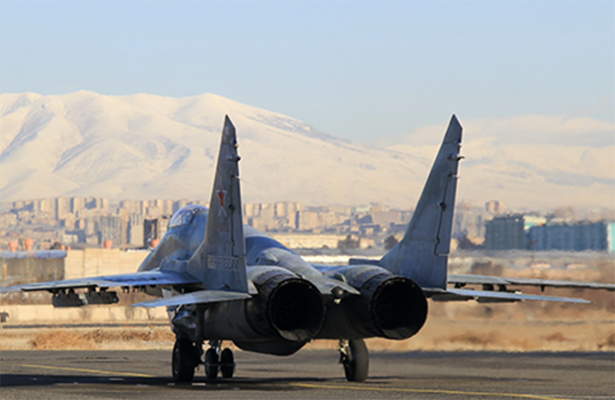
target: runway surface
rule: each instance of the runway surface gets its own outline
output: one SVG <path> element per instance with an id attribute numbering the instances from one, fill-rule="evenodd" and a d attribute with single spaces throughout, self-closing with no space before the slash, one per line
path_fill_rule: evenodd
<path id="1" fill-rule="evenodd" d="M 290 357 L 274 357 L 236 351 L 237 369 L 236 378 L 211 382 L 205 381 L 202 367 L 197 372 L 194 383 L 187 385 L 175 385 L 170 377 L 170 351 L 3 351 L 0 356 L 1 367 L 0 398 L 5 399 L 181 399 L 380 399 L 384 398 L 441 399 L 461 400 L 466 399 L 615 399 L 615 353 L 503 353 L 481 352 L 395 353 L 375 352 L 370 355 L 370 376 L 364 384 L 346 383 L 336 350 L 302 351 Z"/>

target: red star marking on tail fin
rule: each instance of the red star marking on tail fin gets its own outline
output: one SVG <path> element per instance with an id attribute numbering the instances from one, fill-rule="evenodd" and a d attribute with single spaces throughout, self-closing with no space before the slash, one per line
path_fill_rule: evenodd
<path id="1" fill-rule="evenodd" d="M 225 208 L 225 200 L 227 192 L 227 191 L 220 189 L 216 191 L 219 201 L 219 208 L 218 215 L 223 215 L 224 217 L 228 217 L 227 216 Z"/>

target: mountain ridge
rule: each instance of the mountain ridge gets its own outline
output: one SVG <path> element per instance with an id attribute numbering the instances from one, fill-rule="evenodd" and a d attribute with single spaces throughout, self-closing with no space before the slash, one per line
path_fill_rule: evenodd
<path id="1" fill-rule="evenodd" d="M 245 202 L 299 201 L 316 205 L 359 205 L 376 201 L 398 208 L 411 208 L 415 204 L 446 126 L 442 124 L 419 129 L 385 148 L 363 145 L 325 133 L 299 120 L 208 93 L 184 98 L 176 98 L 147 94 L 109 96 L 87 91 L 78 91 L 70 94 L 45 96 L 34 93 L 0 94 L 0 200 L 7 201 L 29 198 L 72 196 L 106 197 L 114 201 L 126 199 L 172 198 L 208 199 L 224 114 L 229 116 L 237 128 L 241 155 L 242 194 Z M 551 116 L 521 116 L 510 120 L 461 120 L 464 130 L 464 154 L 467 158 L 461 166 L 458 199 L 479 202 L 496 199 L 515 207 L 553 207 L 566 205 L 612 207 L 615 201 L 615 143 L 604 142 L 613 126 L 607 122 Z M 583 143 L 583 135 L 602 141 L 600 146 Z"/>
<path id="2" fill-rule="evenodd" d="M 387 161 L 382 155 L 390 152 L 378 149 L 375 156 L 358 144 L 328 135 L 300 121 L 210 94 L 177 99 L 151 95 L 105 96 L 91 92 L 81 91 L 60 96 L 20 95 L 0 95 L 0 108 L 2 136 L 0 140 L 0 168 L 7 173 L 0 177 L 0 197 L 5 201 L 27 198 L 65 196 L 89 196 L 106 197 L 114 200 L 176 197 L 202 199 L 208 198 L 223 116 L 228 113 L 237 127 L 243 159 L 241 167 L 244 184 L 244 198 L 259 201 L 291 200 L 309 202 L 335 202 L 342 204 L 366 202 L 372 198 L 355 190 L 360 185 L 384 194 L 384 200 L 395 204 L 396 189 L 388 189 L 375 177 L 376 167 L 365 181 L 357 181 L 353 166 L 381 164 L 380 171 L 388 175 L 399 169 L 399 163 Z M 405 172 L 422 165 L 408 156 L 403 156 Z M 345 179 L 331 178 L 324 164 L 344 173 Z M 342 189 L 341 197 L 332 190 L 336 187 Z M 284 171 L 290 172 L 295 179 L 290 180 Z M 305 181 L 314 183 L 311 190 Z"/>
<path id="3" fill-rule="evenodd" d="M 463 154 L 467 157 L 461 165 L 461 180 L 458 187 L 460 198 L 477 198 L 472 195 L 481 192 L 516 208 L 539 209 L 573 206 L 578 207 L 599 207 L 615 210 L 615 123 L 608 121 L 594 119 L 586 116 L 546 115 L 519 115 L 501 118 L 482 118 L 461 120 L 464 130 Z M 446 128 L 444 123 L 420 128 L 385 144 L 387 149 L 403 152 L 417 156 L 431 154 L 436 151 L 436 134 Z"/>

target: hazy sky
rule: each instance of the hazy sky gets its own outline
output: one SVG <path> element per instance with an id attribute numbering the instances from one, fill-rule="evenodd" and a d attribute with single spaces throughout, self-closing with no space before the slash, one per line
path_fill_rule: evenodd
<path id="1" fill-rule="evenodd" d="M 354 2 L 350 1 L 330 2 L 155 2 L 141 1 L 119 2 L 0 1 L 0 93 L 33 92 L 43 94 L 62 94 L 84 89 L 110 95 L 148 93 L 181 98 L 208 92 L 294 117 L 330 134 L 366 143 L 384 135 L 395 135 L 447 120 L 454 111 L 462 119 L 511 116 L 525 114 L 587 116 L 615 122 L 615 1 L 474 2 Z"/>

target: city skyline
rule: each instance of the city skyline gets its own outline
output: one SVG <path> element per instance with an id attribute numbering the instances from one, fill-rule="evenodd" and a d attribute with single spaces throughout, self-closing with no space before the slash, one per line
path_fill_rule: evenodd
<path id="1" fill-rule="evenodd" d="M 17 201 L 5 206 L 4 212 L 0 213 L 0 248 L 16 249 L 19 243 L 27 249 L 44 249 L 70 246 L 80 248 L 104 247 L 137 248 L 152 246 L 164 235 L 172 215 L 187 205 L 195 204 L 208 205 L 204 202 L 185 199 L 181 200 L 156 199 L 122 201 L 114 204 L 103 198 L 62 197 Z M 396 209 L 377 203 L 357 207 L 315 206 L 301 203 L 280 201 L 273 203 L 244 203 L 243 208 L 243 222 L 253 228 L 276 235 L 277 239 L 291 246 L 339 247 L 331 244 L 341 242 L 340 246 L 381 247 L 392 237 L 400 239 L 413 213 L 412 209 Z M 500 201 L 491 201 L 481 206 L 462 202 L 457 204 L 453 225 L 453 237 L 466 249 L 477 248 L 486 239 L 485 249 L 493 249 L 493 232 L 507 232 L 493 230 L 490 240 L 489 226 L 500 226 L 501 221 L 511 221 L 508 227 L 509 233 L 498 233 L 500 241 L 507 238 L 501 248 L 526 248 L 529 242 L 523 231 L 539 225 L 560 226 L 580 227 L 582 233 L 588 224 L 594 226 L 595 243 L 606 240 L 602 228 L 609 226 L 611 230 L 615 220 L 613 212 L 597 212 L 590 216 L 583 216 L 573 209 L 560 209 L 545 213 L 524 213 L 509 209 Z M 517 224 L 524 218 L 525 226 Z"/>

